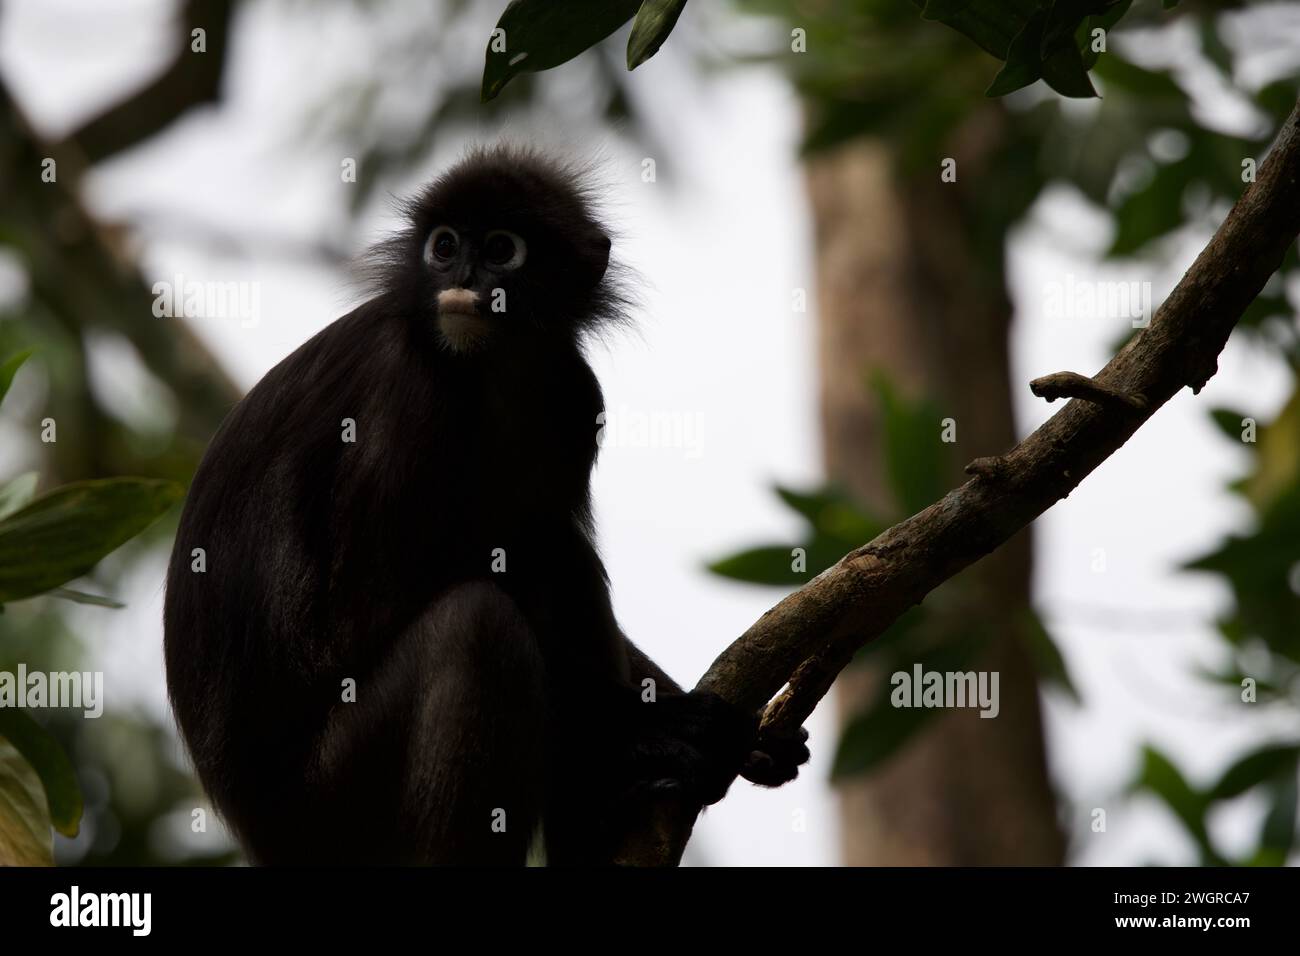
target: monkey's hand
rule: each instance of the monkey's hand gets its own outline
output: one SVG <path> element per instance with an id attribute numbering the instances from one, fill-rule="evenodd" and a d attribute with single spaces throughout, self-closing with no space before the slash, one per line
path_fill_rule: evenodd
<path id="1" fill-rule="evenodd" d="M 799 767 L 808 761 L 810 753 L 806 744 L 809 734 L 801 727 L 793 731 L 779 731 L 768 728 L 760 728 L 753 749 L 740 770 L 740 775 L 754 784 L 767 787 L 776 787 L 795 779 Z"/>
<path id="2" fill-rule="evenodd" d="M 677 793 L 703 807 L 720 801 L 748 759 L 752 758 L 758 727 L 757 719 L 735 708 L 713 693 L 693 691 L 685 694 L 661 695 L 656 702 L 639 704 L 631 770 L 633 795 Z"/>
<path id="3" fill-rule="evenodd" d="M 704 806 L 720 801 L 737 775 L 761 786 L 776 787 L 795 779 L 799 767 L 808 761 L 807 731 L 800 727 L 789 733 L 760 728 L 758 716 L 746 713 L 711 693 L 694 691 L 684 694 L 664 696 L 641 713 L 654 719 L 642 725 L 636 748 L 635 789 L 641 792 L 679 792 Z"/>

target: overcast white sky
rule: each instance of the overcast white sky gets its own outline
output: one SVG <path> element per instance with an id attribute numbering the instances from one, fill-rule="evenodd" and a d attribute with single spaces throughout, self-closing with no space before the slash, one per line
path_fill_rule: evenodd
<path id="1" fill-rule="evenodd" d="M 813 287 L 807 216 L 795 151 L 799 128 L 798 105 L 778 73 L 758 67 L 692 83 L 680 77 L 668 52 L 632 76 L 636 94 L 676 142 L 658 184 L 641 182 L 640 151 L 597 129 L 510 130 L 586 153 L 600 149 L 620 238 L 615 252 L 645 278 L 637 333 L 620 335 L 592 353 L 612 413 L 669 413 L 697 429 L 698 444 L 673 448 L 605 447 L 594 479 L 601 538 L 623 627 L 680 679 L 689 682 L 780 595 L 720 581 L 702 572 L 702 562 L 746 544 L 787 538 L 798 528 L 768 490 L 771 483 L 815 484 L 820 460 L 815 404 L 814 315 L 791 312 L 791 289 Z M 1208 623 L 1228 597 L 1209 580 L 1173 571 L 1244 520 L 1244 512 L 1220 489 L 1245 463 L 1208 425 L 1205 409 L 1228 404 L 1268 417 L 1290 385 L 1279 365 L 1233 341 L 1203 396 L 1180 395 L 1074 494 L 1038 523 L 1037 593 L 1086 701 L 1081 709 L 1050 695 L 1046 698 L 1051 762 L 1056 784 L 1077 812 L 1069 823 L 1080 863 L 1195 862 L 1174 819 L 1151 804 L 1116 799 L 1134 770 L 1139 743 L 1152 740 L 1173 754 L 1195 780 L 1211 777 L 1248 741 L 1270 730 L 1217 702 L 1191 672 L 1218 662 Z M 332 239 L 339 234 L 339 150 L 306 143 L 284 124 L 295 108 L 363 64 L 348 3 L 322 9 L 264 0 L 244 5 L 229 69 L 227 99 L 95 174 L 88 199 L 106 218 L 149 213 L 143 260 L 151 279 L 186 277 L 260 282 L 262 321 L 250 329 L 233 320 L 195 320 L 195 328 L 246 387 L 305 339 L 353 305 L 357 294 L 337 271 L 271 256 L 223 254 L 187 236 L 187 223 L 222 234 Z M 41 129 L 56 133 L 158 69 L 168 1 L 7 0 L 0 23 L 0 69 Z M 1193 242 L 1168 276 L 1094 268 L 1090 261 L 1106 245 L 1108 221 L 1066 191 L 1052 191 L 1011 244 L 1011 281 L 1018 307 L 1013 346 L 1016 381 L 1063 369 L 1090 371 L 1102 366 L 1122 324 L 1081 319 L 1048 321 L 1043 309 L 1050 283 L 1075 279 L 1148 277 L 1162 296 L 1198 249 Z M 697 863 L 821 865 L 836 861 L 837 819 L 826 778 L 834 732 L 825 704 L 810 722 L 815 761 L 796 784 L 772 793 L 741 784 L 699 824 L 691 853 Z M 79 614 L 113 696 L 165 710 L 160 628 L 162 561 L 133 579 L 125 612 Z M 109 347 L 101 360 L 102 387 L 128 406 L 138 407 L 143 389 L 128 357 Z M 1263 808 L 1246 803 L 1212 822 L 1229 849 L 1250 846 Z M 1054 411 L 1021 388 L 1017 409 L 1023 434 Z M 1087 813 L 1094 805 L 1108 808 L 1108 833 L 1089 833 Z M 427 174 L 454 158 L 463 143 L 446 142 L 428 162 Z M 475 35 L 486 36 L 501 4 L 483 3 Z M 365 239 L 379 236 L 392 222 L 377 209 L 366 222 Z M 582 77 L 582 65 L 570 65 L 551 78 Z M 1106 553 L 1105 573 L 1091 570 L 1097 548 Z"/>

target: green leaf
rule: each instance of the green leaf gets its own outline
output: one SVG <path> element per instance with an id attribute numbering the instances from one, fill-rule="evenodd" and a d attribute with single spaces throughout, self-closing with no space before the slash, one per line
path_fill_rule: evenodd
<path id="1" fill-rule="evenodd" d="M 1027 648 L 1038 672 L 1044 681 L 1060 689 L 1077 705 L 1083 702 L 1072 679 L 1065 661 L 1038 614 L 1031 610 L 1026 613 L 1025 625 L 1022 630 Z"/>
<path id="2" fill-rule="evenodd" d="M 627 50 L 628 69 L 633 70 L 656 54 L 675 26 L 687 0 L 644 0 L 636 15 Z"/>
<path id="3" fill-rule="evenodd" d="M 1300 534 L 1300 391 L 1294 391 L 1273 421 L 1257 433 L 1255 473 L 1249 477 L 1244 487 L 1244 494 L 1261 516 L 1266 527 L 1259 532 L 1279 532 L 1278 537 L 1291 533 Z M 1291 557 L 1300 557 L 1300 549 L 1293 549 Z"/>
<path id="4" fill-rule="evenodd" d="M 1168 71 L 1149 70 L 1116 56 L 1109 55 L 1098 60 L 1095 72 L 1105 83 L 1140 98 L 1143 103 L 1153 107 L 1165 104 L 1181 107 L 1185 103 L 1186 95 Z"/>
<path id="5" fill-rule="evenodd" d="M 1100 28 L 1107 36 L 1115 25 L 1128 11 L 1133 0 L 1121 0 L 1106 6 L 1104 11 L 1090 15 L 1079 22 L 1074 34 L 1076 44 L 1081 51 L 1085 68 L 1091 70 L 1099 59 L 1101 51 L 1093 49 L 1093 31 Z"/>
<path id="6" fill-rule="evenodd" d="M 28 503 L 34 495 L 38 483 L 39 477 L 37 472 L 27 472 L 16 477 L 0 487 L 0 519 L 3 519 Z"/>
<path id="7" fill-rule="evenodd" d="M 1295 622 L 1300 619 L 1300 597 L 1289 586 L 1290 575 L 1297 560 L 1297 543 L 1300 539 L 1300 485 L 1289 479 L 1278 490 L 1261 512 L 1256 527 L 1246 536 L 1228 536 L 1215 551 L 1185 564 L 1183 568 L 1221 574 L 1232 588 L 1236 604 L 1235 614 L 1223 624 L 1224 632 L 1238 644 L 1249 639 L 1262 641 L 1269 651 L 1300 662 L 1300 635 Z"/>
<path id="8" fill-rule="evenodd" d="M 45 592 L 46 596 L 67 600 L 76 603 L 103 607 L 111 609 L 123 609 L 127 605 L 105 596 L 97 595 L 61 587 Z"/>
<path id="9" fill-rule="evenodd" d="M 706 569 L 717 575 L 748 583 L 771 585 L 782 585 L 790 583 L 793 576 L 791 566 L 793 559 L 790 546 L 772 545 L 748 549 L 710 563 Z"/>
<path id="10" fill-rule="evenodd" d="M 1275 317 L 1287 318 L 1292 310 L 1285 291 L 1285 282 L 1279 281 L 1281 273 L 1275 273 L 1265 288 L 1250 304 L 1238 320 L 1238 326 L 1247 329 L 1258 329 L 1264 322 Z M 1268 286 L 1275 286 L 1271 290 Z"/>
<path id="11" fill-rule="evenodd" d="M 1283 866 L 1294 844 L 1296 831 L 1297 806 L 1300 801 L 1295 773 L 1270 785 L 1270 807 L 1262 824 L 1260 836 L 1260 852 L 1266 861 L 1262 865 Z"/>
<path id="12" fill-rule="evenodd" d="M 1295 78 L 1285 76 L 1269 83 L 1256 92 L 1254 99 L 1257 106 L 1264 111 L 1268 119 L 1269 128 L 1277 128 L 1288 117 L 1296 99 Z"/>
<path id="13" fill-rule="evenodd" d="M 1300 760 L 1300 744 L 1267 746 L 1246 755 L 1229 767 L 1208 793 L 1208 798 L 1213 801 L 1230 799 L 1266 782 L 1276 779 L 1294 777 Z"/>
<path id="14" fill-rule="evenodd" d="M 794 546 L 776 545 L 755 547 L 709 564 L 706 569 L 717 575 L 748 583 L 784 587 L 801 586 L 843 557 L 845 552 L 837 542 L 815 537 L 808 545 L 802 545 L 805 570 L 797 571 L 791 566 L 795 563 Z"/>
<path id="15" fill-rule="evenodd" d="M 83 811 L 83 799 L 72 763 L 57 740 L 43 727 L 22 709 L 14 707 L 0 708 L 0 735 L 20 753 L 38 775 L 43 788 L 51 823 L 63 835 L 74 838 L 77 834 Z"/>
<path id="16" fill-rule="evenodd" d="M 773 490 L 784 503 L 814 526 L 816 526 L 822 512 L 826 509 L 834 506 L 842 500 L 838 491 L 830 488 L 801 491 L 777 484 Z"/>
<path id="17" fill-rule="evenodd" d="M 827 150 L 862 135 L 897 135 L 901 116 L 910 115 L 906 101 L 882 88 L 861 93 L 852 97 L 843 97 L 832 93 L 820 94 L 810 102 L 807 131 L 800 148 L 802 156 L 807 157 Z"/>
<path id="18" fill-rule="evenodd" d="M 147 479 L 123 478 L 72 483 L 45 494 L 0 522 L 0 604 L 46 592 L 90 571 L 97 562 L 152 523 L 183 495 L 182 487 L 173 482 Z"/>
<path id="19" fill-rule="evenodd" d="M 1096 59 L 1088 48 L 1090 37 L 1079 38 L 1080 30 L 1093 16 L 1103 17 L 1120 4 L 1115 0 L 1056 0 L 1050 6 L 1039 49 L 1043 64 L 1042 71 L 1045 81 L 1058 92 L 1071 97 L 1095 97 L 1097 94 L 1088 77 L 1088 65 Z M 1085 62 L 1085 50 L 1089 52 Z"/>
<path id="20" fill-rule="evenodd" d="M 1132 0 L 1120 0 L 1108 4 L 1104 4 L 1105 8 L 1102 12 L 1096 13 L 1090 18 L 1093 26 L 1100 27 L 1108 33 L 1128 11 L 1132 4 Z"/>
<path id="21" fill-rule="evenodd" d="M 941 416 L 935 404 L 925 400 L 909 401 L 901 396 L 883 373 L 877 372 L 871 376 L 871 384 L 880 402 L 884 439 L 883 452 L 891 489 L 904 515 L 916 514 L 943 496 L 948 489 L 950 448 L 941 441 Z"/>
<path id="22" fill-rule="evenodd" d="M 1210 415 L 1213 422 L 1228 439 L 1240 445 L 1242 441 L 1243 419 L 1250 417 L 1239 411 L 1225 408 L 1210 409 Z"/>
<path id="23" fill-rule="evenodd" d="M 936 716 L 949 712 L 943 708 L 907 706 L 895 707 L 892 701 L 893 692 L 898 689 L 893 683 L 893 673 L 904 672 L 911 677 L 916 663 L 920 663 L 923 672 L 963 672 L 979 652 L 982 643 L 976 635 L 966 635 L 921 653 L 919 662 L 916 655 L 896 657 L 893 665 L 882 669 L 883 679 L 867 709 L 850 720 L 841 735 L 832 766 L 832 779 L 872 772 L 895 754 Z"/>
<path id="24" fill-rule="evenodd" d="M 1053 49 L 1051 53 L 1042 60 L 1041 67 L 1042 78 L 1052 89 L 1064 96 L 1074 98 L 1096 98 L 1098 94 L 1089 77 L 1082 53 L 1071 37 L 1067 41 Z"/>
<path id="25" fill-rule="evenodd" d="M 48 807 L 37 773 L 12 744 L 0 739 L 0 866 L 49 866 L 53 864 L 53 851 L 51 825 Z"/>
<path id="26" fill-rule="evenodd" d="M 1224 77 L 1231 78 L 1233 70 L 1233 57 L 1231 51 L 1224 41 L 1220 32 L 1220 24 L 1218 18 L 1211 16 L 1207 16 L 1202 20 L 1200 28 L 1201 49 L 1204 55 L 1219 71 Z"/>
<path id="27" fill-rule="evenodd" d="M 1189 784 L 1174 764 L 1164 755 L 1152 747 L 1143 747 L 1143 767 L 1132 788 L 1136 790 L 1147 790 L 1161 799 L 1174 813 L 1194 839 L 1207 859 L 1218 858 L 1209 841 L 1205 820 L 1207 800 Z"/>
<path id="28" fill-rule="evenodd" d="M 1000 59 L 1006 59 L 1008 51 L 1015 37 L 1021 33 L 1028 20 L 1037 13 L 1042 5 L 1038 0 L 937 0 L 929 0 L 923 4 L 922 18 L 941 22 L 966 36 L 987 52 Z"/>
<path id="29" fill-rule="evenodd" d="M 774 490 L 786 505 L 806 519 L 817 533 L 841 542 L 844 551 L 868 542 L 886 529 L 884 523 L 868 514 L 842 490 L 832 487 L 804 492 L 777 485 Z"/>
<path id="30" fill-rule="evenodd" d="M 1116 8 L 1128 5 L 1116 0 L 1053 0 L 1046 12 L 1046 20 L 1041 43 L 1041 54 L 1046 57 L 1059 46 L 1068 44 L 1079 48 L 1079 42 L 1076 38 L 1082 25 L 1094 17 L 1108 19 Z"/>
<path id="31" fill-rule="evenodd" d="M 916 640 L 918 636 L 925 638 L 927 625 L 932 623 L 928 609 L 921 603 L 906 610 L 877 637 L 861 647 L 854 653 L 854 662 L 860 664 L 871 661 L 885 653 L 897 656 L 898 649 L 903 643 Z"/>
<path id="32" fill-rule="evenodd" d="M 551 0 L 512 0 L 503 13 L 486 48 L 481 97 L 485 103 L 496 97 L 510 80 L 523 72 L 537 72 L 561 65 L 603 40 L 634 16 L 641 4 L 641 0 L 566 0 L 562 4 Z"/>
<path id="33" fill-rule="evenodd" d="M 1068 97 L 1084 98 L 1097 96 L 1088 75 L 1082 53 L 1075 39 L 1075 33 L 1084 15 L 1076 9 L 1059 15 L 1055 6 L 1050 10 L 1037 13 L 1027 21 L 1008 49 L 1004 66 L 986 92 L 986 96 L 997 97 L 1021 88 L 1041 78 L 1054 90 Z M 1060 5 L 1062 9 L 1071 7 L 1088 9 L 1096 4 L 1067 4 Z"/>
<path id="34" fill-rule="evenodd" d="M 946 712 L 938 708 L 894 708 L 889 701 L 888 685 L 878 695 L 876 702 L 867 711 L 852 718 L 842 732 L 832 766 L 832 780 L 868 773 L 877 768 L 897 752 L 935 717 Z"/>
<path id="35" fill-rule="evenodd" d="M 1038 14 L 1027 22 L 1021 32 L 1013 41 L 1007 53 L 1004 65 L 985 92 L 986 97 L 1000 97 L 1031 84 L 1041 77 L 1041 66 L 1040 51 L 1042 30 L 1045 18 L 1042 14 Z"/>
<path id="36" fill-rule="evenodd" d="M 2 402 L 7 393 L 18 370 L 33 353 L 35 349 L 26 349 L 11 356 L 0 364 L 0 402 Z"/>
<path id="37" fill-rule="evenodd" d="M 1184 222 L 1182 200 L 1194 164 L 1190 155 L 1172 163 L 1157 166 L 1154 175 L 1146 185 L 1126 197 L 1115 212 L 1117 231 L 1107 255 L 1114 257 L 1135 255 L 1149 242 L 1163 237 Z"/>
<path id="38" fill-rule="evenodd" d="M 1246 674 L 1240 667 L 1229 666 L 1220 671 L 1200 667 L 1195 671 L 1199 677 L 1223 686 L 1219 689 L 1227 690 L 1238 700 L 1245 679 L 1249 678 L 1255 681 L 1255 690 L 1258 702 L 1274 701 L 1285 696 L 1282 687 L 1266 679 Z M 1239 643 L 1235 638 L 1228 637 L 1234 643 Z"/>

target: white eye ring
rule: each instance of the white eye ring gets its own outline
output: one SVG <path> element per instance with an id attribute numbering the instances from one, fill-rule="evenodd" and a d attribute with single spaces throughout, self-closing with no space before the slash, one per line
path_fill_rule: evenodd
<path id="1" fill-rule="evenodd" d="M 460 239 L 455 230 L 448 226 L 439 226 L 432 231 L 425 245 L 423 257 L 426 263 L 430 265 L 446 265 L 454 259 L 455 255 L 445 259 L 438 256 L 435 251 L 435 244 L 440 237 L 448 235 L 455 241 L 458 253 L 460 246 Z"/>
<path id="2" fill-rule="evenodd" d="M 519 268 L 525 261 L 527 252 L 526 244 L 520 236 L 507 230 L 492 230 L 485 235 L 483 247 L 484 251 L 495 236 L 505 236 L 513 243 L 514 253 L 509 259 L 503 262 L 487 262 L 492 267 L 505 270 L 513 270 Z"/>

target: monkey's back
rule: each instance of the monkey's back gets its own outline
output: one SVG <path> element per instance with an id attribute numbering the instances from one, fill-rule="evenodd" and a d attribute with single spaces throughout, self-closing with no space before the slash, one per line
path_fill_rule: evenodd
<path id="1" fill-rule="evenodd" d="M 436 430 L 436 386 L 429 369 L 410 369 L 415 352 L 403 344 L 404 326 L 372 301 L 336 321 L 273 368 L 228 415 L 204 455 L 187 496 L 169 567 L 164 617 L 167 678 L 174 711 L 203 783 L 223 812 L 232 807 L 231 781 L 266 780 L 308 761 L 314 727 L 339 693 L 324 679 L 363 666 L 365 644 L 354 637 L 381 634 L 399 626 L 399 582 L 377 565 L 401 566 L 410 562 L 410 536 L 389 515 L 406 494 L 396 476 L 423 468 L 417 433 Z M 363 551 L 372 569 L 364 583 L 389 582 L 378 594 L 360 595 L 358 556 Z M 368 441 L 346 441 L 344 418 L 371 432 Z M 389 460 L 376 460 L 374 450 L 390 448 Z M 408 516 L 407 529 L 421 522 L 419 514 Z M 202 549 L 203 570 L 197 570 L 196 549 Z"/>
<path id="2" fill-rule="evenodd" d="M 165 609 L 165 659 L 172 706 L 202 782 L 218 807 L 240 832 L 276 812 L 246 812 L 249 795 L 236 792 L 236 782 L 259 781 L 257 799 L 291 813 L 304 777 L 312 775 L 317 743 L 330 711 L 339 705 L 344 678 L 363 682 L 387 645 L 439 592 L 455 583 L 487 574 L 490 550 L 532 534 L 529 515 L 559 510 L 584 523 L 599 397 L 594 377 L 576 351 L 546 360 L 534 353 L 502 355 L 492 374 L 442 360 L 410 323 L 375 300 L 336 321 L 273 368 L 227 416 L 202 459 L 187 497 L 169 567 Z M 204 571 L 196 570 L 195 549 L 203 549 Z"/>

